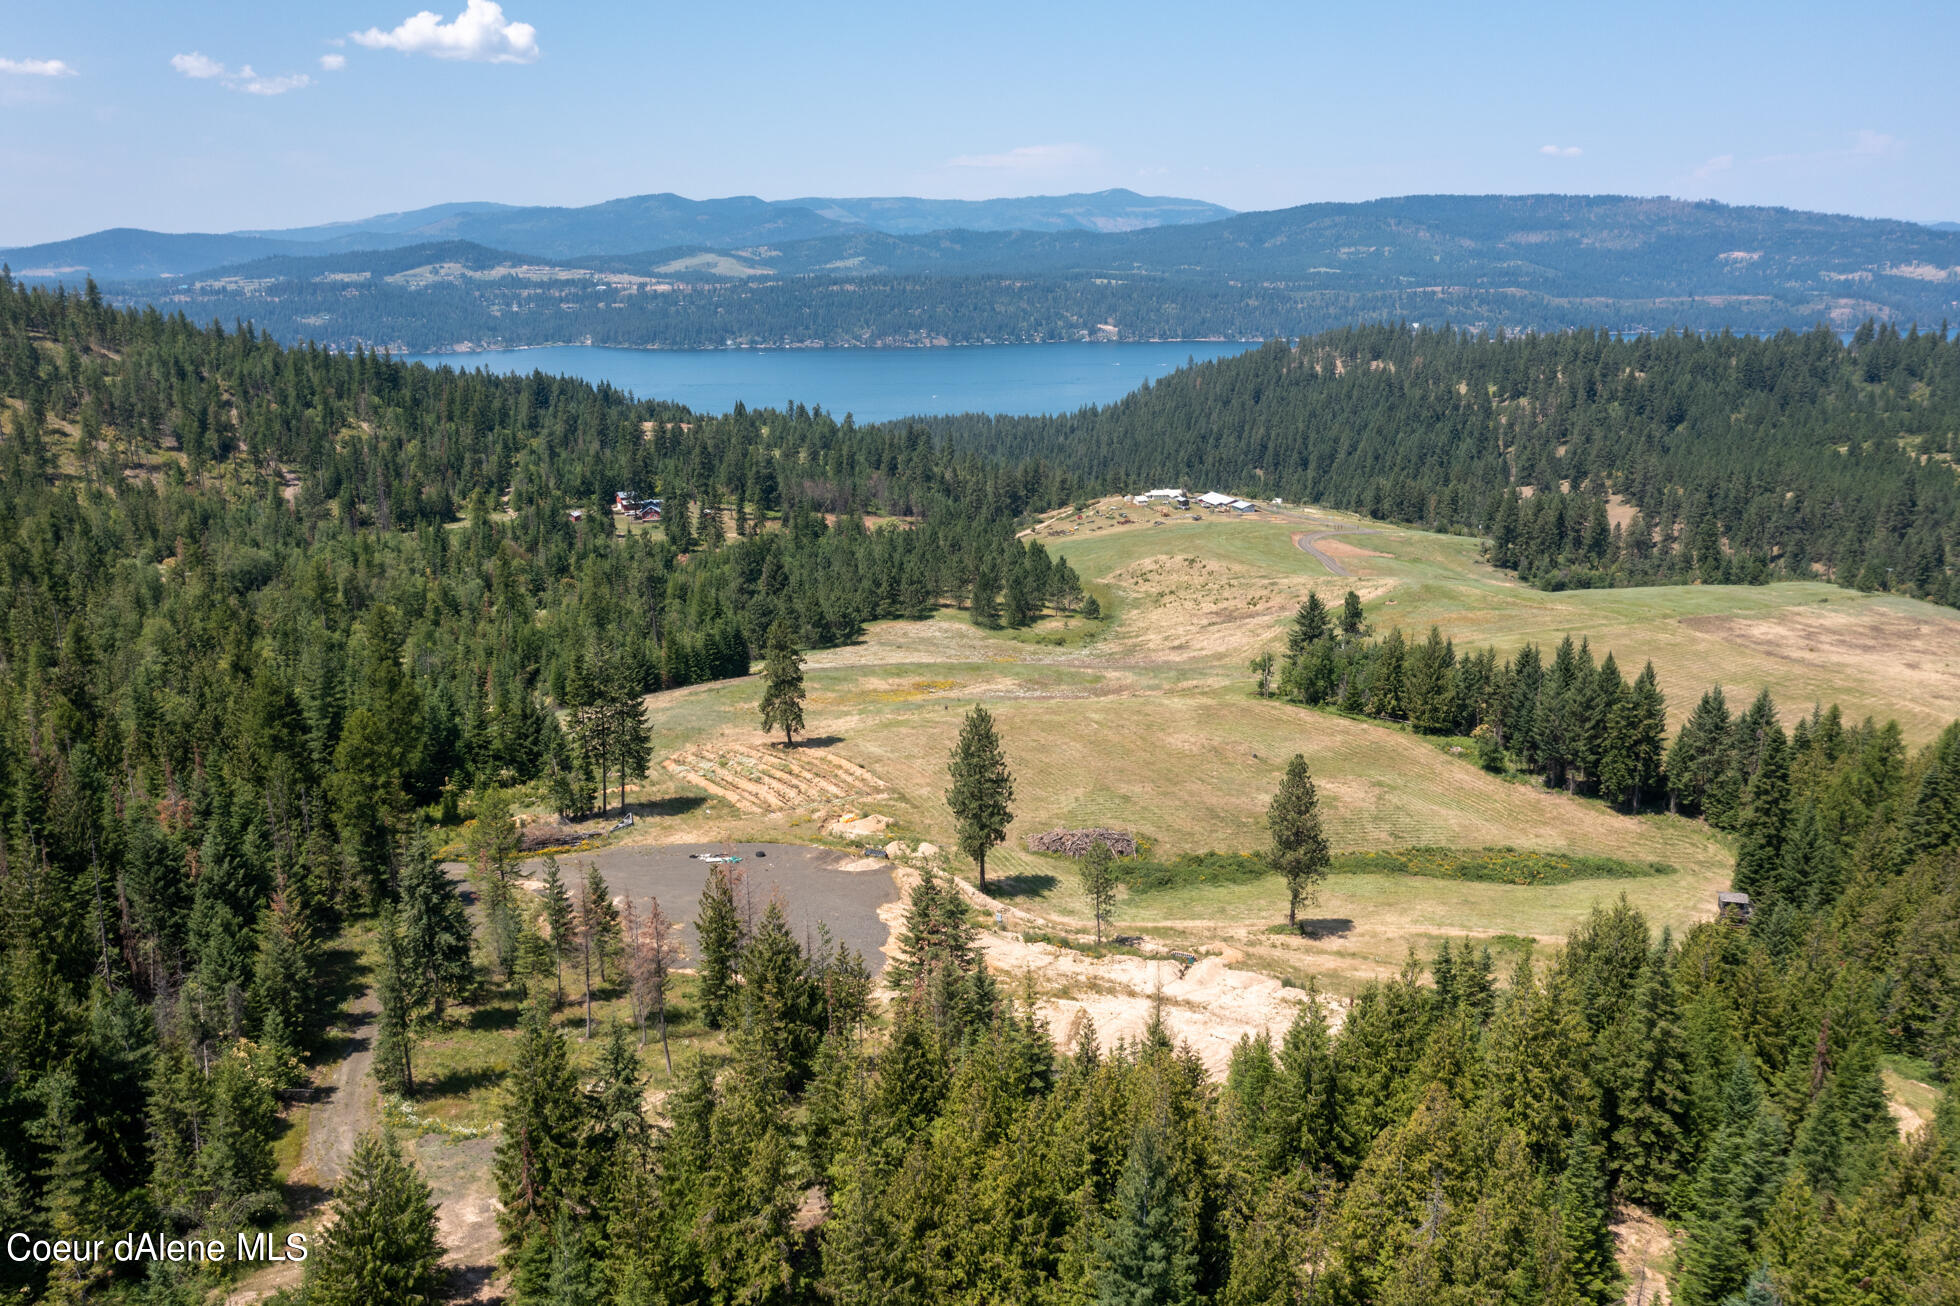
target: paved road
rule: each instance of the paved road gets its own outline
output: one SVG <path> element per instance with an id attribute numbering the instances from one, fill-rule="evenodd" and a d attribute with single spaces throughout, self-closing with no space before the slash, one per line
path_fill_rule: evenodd
<path id="1" fill-rule="evenodd" d="M 560 858 L 561 871 L 568 880 L 591 862 L 597 865 L 615 894 L 630 896 L 643 911 L 646 897 L 657 897 L 665 914 L 686 923 L 685 940 L 691 958 L 698 956 L 692 926 L 709 866 L 691 855 L 734 851 L 743 857 L 741 864 L 758 917 L 773 895 L 781 896 L 797 935 L 813 934 L 818 923 L 826 924 L 835 938 L 861 953 L 874 974 L 882 969 L 889 930 L 877 915 L 878 907 L 897 899 L 896 885 L 884 868 L 855 872 L 840 869 L 851 857 L 831 850 L 797 845 L 717 843 L 625 846 Z M 535 873 L 536 863 L 529 863 L 524 874 Z"/>
<path id="2" fill-rule="evenodd" d="M 1310 555 L 1327 568 L 1331 575 L 1345 577 L 1352 574 L 1344 564 L 1315 546 L 1319 541 L 1337 536 L 1379 533 L 1375 528 L 1354 527 L 1303 531 L 1294 533 L 1293 539 L 1298 548 Z"/>

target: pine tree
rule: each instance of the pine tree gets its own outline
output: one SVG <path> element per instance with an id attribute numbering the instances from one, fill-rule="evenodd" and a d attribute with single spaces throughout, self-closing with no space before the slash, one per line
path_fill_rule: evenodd
<path id="1" fill-rule="evenodd" d="M 1098 839 L 1093 841 L 1079 862 L 1079 871 L 1085 896 L 1090 904 L 1095 925 L 1097 946 L 1102 944 L 1103 930 L 1115 903 L 1117 884 L 1111 851 L 1105 842 Z"/>
<path id="2" fill-rule="evenodd" d="M 507 1266 L 526 1261 L 526 1249 L 539 1240 L 547 1244 L 558 1210 L 576 1181 L 579 1154 L 578 1140 L 585 1123 L 582 1101 L 565 1042 L 552 1027 L 542 1005 L 533 1004 L 527 1011 L 519 1036 L 515 1061 L 506 1081 L 503 1127 L 493 1166 L 501 1208 L 498 1218 Z"/>
<path id="3" fill-rule="evenodd" d="M 1198 1301 L 1198 1235 L 1189 1197 L 1175 1179 L 1157 1124 L 1147 1123 L 1136 1129 L 1119 1179 L 1095 1239 L 1097 1267 L 1094 1302 L 1099 1306 L 1194 1306 Z"/>
<path id="4" fill-rule="evenodd" d="M 1318 882 L 1324 878 L 1331 859 L 1319 809 L 1317 793 L 1304 754 L 1296 754 L 1288 763 L 1286 773 L 1268 811 L 1268 822 L 1272 837 L 1272 864 L 1285 879 L 1289 897 L 1289 925 L 1297 927 L 1299 908 L 1314 904 Z"/>
<path id="5" fill-rule="evenodd" d="M 263 1030 L 273 1031 L 287 1040 L 303 1037 L 316 1000 L 313 944 L 307 921 L 285 889 L 284 877 L 260 920 L 259 951 L 254 973 L 252 1000 Z"/>
<path id="6" fill-rule="evenodd" d="M 1567 1162 L 1558 1186 L 1557 1206 L 1565 1269 L 1580 1300 L 1602 1306 L 1621 1300 L 1623 1277 L 1616 1260 L 1614 1236 L 1609 1223 L 1609 1201 L 1599 1148 L 1589 1124 L 1583 1123 L 1566 1145 Z"/>
<path id="7" fill-rule="evenodd" d="M 1317 593 L 1310 593 L 1309 597 L 1297 610 L 1288 638 L 1287 656 L 1290 661 L 1298 659 L 1304 649 L 1328 635 L 1331 629 L 1331 620 L 1326 606 Z"/>
<path id="8" fill-rule="evenodd" d="M 765 687 L 760 706 L 761 722 L 765 730 L 780 728 L 785 733 L 785 746 L 793 746 L 795 733 L 803 730 L 805 693 L 802 669 L 803 659 L 796 649 L 789 623 L 779 620 L 770 627 L 766 646 L 763 675 Z"/>
<path id="9" fill-rule="evenodd" d="M 1013 818 L 1010 806 L 1014 796 L 1013 781 L 991 716 L 983 706 L 976 705 L 965 719 L 948 768 L 953 784 L 944 797 L 957 823 L 958 841 L 962 851 L 976 862 L 981 891 L 986 892 L 986 857 L 989 850 L 1005 840 L 1006 828 Z"/>
<path id="10" fill-rule="evenodd" d="M 562 1006 L 564 1000 L 562 967 L 574 950 L 575 912 L 570 892 L 564 882 L 556 858 L 548 854 L 544 858 L 543 888 L 541 892 L 542 908 L 539 917 L 550 953 L 556 1006 Z"/>
<path id="11" fill-rule="evenodd" d="M 1600 1054 L 1610 1117 L 1607 1123 L 1619 1189 L 1628 1200 L 1667 1211 L 1693 1157 L 1693 1101 L 1687 1051 L 1674 985 L 1671 937 L 1664 932 L 1643 969 L 1630 1011 L 1606 1034 Z"/>
<path id="12" fill-rule="evenodd" d="M 1789 749 L 1781 728 L 1772 721 L 1763 735 L 1758 765 L 1751 786 L 1748 806 L 1744 820 L 1742 845 L 1737 855 L 1733 883 L 1736 890 L 1747 894 L 1763 907 L 1773 906 L 1781 880 L 1782 847 L 1789 820 Z"/>
<path id="13" fill-rule="evenodd" d="M 1084 598 L 1081 608 L 1081 615 L 1086 620 L 1100 620 L 1102 616 L 1102 607 L 1095 595 L 1089 594 Z"/>
<path id="14" fill-rule="evenodd" d="M 419 975 L 410 967 L 396 914 L 390 909 L 384 910 L 377 932 L 378 965 L 375 990 L 379 1011 L 372 1068 L 376 1078 L 386 1091 L 412 1096 L 414 1087 L 412 1044 L 414 1011 L 419 1005 Z"/>
<path id="15" fill-rule="evenodd" d="M 1371 716 L 1386 719 L 1401 719 L 1407 714 L 1403 699 L 1408 646 L 1399 628 L 1391 631 L 1376 649 L 1375 660 L 1370 679 L 1366 712 Z"/>
<path id="16" fill-rule="evenodd" d="M 415 977 L 410 985 L 418 1004 L 431 1004 L 435 1018 L 441 1020 L 447 1001 L 467 996 L 476 982 L 471 953 L 472 933 L 466 907 L 455 884 L 435 861 L 423 834 L 414 835 L 402 862 L 396 922 L 399 929 L 400 960 L 407 973 Z"/>
<path id="17" fill-rule="evenodd" d="M 1357 638 L 1366 632 L 1366 622 L 1362 603 L 1355 591 L 1349 590 L 1344 593 L 1340 627 L 1341 633 L 1347 638 Z"/>
<path id="18" fill-rule="evenodd" d="M 935 982 L 963 977 L 979 964 L 965 900 L 940 872 L 928 865 L 908 895 L 904 920 L 899 935 L 897 952 L 886 969 L 886 983 L 894 992 L 930 992 Z"/>
<path id="19" fill-rule="evenodd" d="M 700 899 L 695 934 L 700 953 L 698 972 L 702 1022 L 712 1029 L 724 1028 L 734 1015 L 738 989 L 736 975 L 745 932 L 735 893 L 741 872 L 730 869 L 726 862 L 712 865 Z"/>
<path id="20" fill-rule="evenodd" d="M 1352 1160 L 1342 1115 L 1342 1094 L 1338 1064 L 1323 1004 L 1317 988 L 1310 984 L 1282 1043 L 1272 1079 L 1265 1096 L 1266 1135 L 1263 1162 L 1268 1173 L 1275 1174 L 1299 1167 L 1316 1174 L 1324 1169 L 1342 1175 Z"/>
<path id="21" fill-rule="evenodd" d="M 587 862 L 584 879 L 584 898 L 589 905 L 594 953 L 602 984 L 611 982 L 609 970 L 622 956 L 625 944 L 620 913 L 607 882 L 595 863 Z"/>
<path id="22" fill-rule="evenodd" d="M 437 1214 L 428 1185 L 404 1157 L 393 1135 L 384 1130 L 369 1132 L 357 1140 L 333 1200 L 324 1234 L 305 1262 L 304 1289 L 307 1306 L 413 1306 L 444 1300 L 447 1275 L 441 1265 L 443 1249 L 438 1240 Z"/>

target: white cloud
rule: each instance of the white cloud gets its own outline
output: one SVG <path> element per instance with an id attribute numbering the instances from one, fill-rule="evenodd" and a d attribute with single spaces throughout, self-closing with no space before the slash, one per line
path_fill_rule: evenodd
<path id="1" fill-rule="evenodd" d="M 311 85 L 311 77 L 302 73 L 289 74 L 275 77 L 263 77 L 255 73 L 248 64 L 241 68 L 237 80 L 226 83 L 234 89 L 250 94 L 266 96 L 275 96 Z"/>
<path id="2" fill-rule="evenodd" d="M 346 56 L 338 53 L 331 53 L 320 56 L 319 65 L 324 71 L 333 72 L 343 70 L 346 66 Z"/>
<path id="3" fill-rule="evenodd" d="M 946 166 L 950 168 L 989 170 L 1025 173 L 1058 171 L 1095 162 L 1097 155 L 1093 149 L 1077 144 L 1055 144 L 1017 147 L 1001 153 L 957 156 L 947 161 Z"/>
<path id="4" fill-rule="evenodd" d="M 174 55 L 170 61 L 173 68 L 186 77 L 198 80 L 217 80 L 226 88 L 248 94 L 264 96 L 276 96 L 313 84 L 310 76 L 300 73 L 271 77 L 259 75 L 248 63 L 233 71 L 220 62 L 198 52 Z"/>
<path id="5" fill-rule="evenodd" d="M 445 23 L 439 14 L 424 10 L 414 15 L 389 32 L 376 28 L 349 34 L 353 41 L 369 49 L 391 49 L 410 54 L 427 54 L 437 58 L 498 63 L 533 63 L 540 55 L 535 28 L 528 23 L 507 20 L 497 0 L 468 0 L 466 9 L 452 21 Z"/>
<path id="6" fill-rule="evenodd" d="M 1704 180 L 1717 174 L 1731 170 L 1735 162 L 1735 156 L 1731 153 L 1712 157 L 1696 168 L 1692 174 L 1695 179 Z"/>
<path id="7" fill-rule="evenodd" d="M 32 59 L 16 60 L 0 57 L 0 74 L 46 77 L 51 78 L 77 75 L 77 70 L 60 59 Z"/>
<path id="8" fill-rule="evenodd" d="M 1573 158 L 1581 156 L 1583 152 L 1582 148 L 1577 146 L 1561 146 L 1554 144 L 1547 144 L 1540 147 L 1539 154 L 1550 157 Z"/>
<path id="9" fill-rule="evenodd" d="M 174 55 L 170 60 L 172 67 L 185 76 L 195 79 L 210 79 L 223 77 L 227 74 L 224 65 L 198 52 Z"/>
<path id="10" fill-rule="evenodd" d="M 1903 153 L 1904 143 L 1893 135 L 1862 128 L 1856 134 L 1851 153 L 1856 155 L 1870 157 L 1878 156 L 1887 157 Z"/>

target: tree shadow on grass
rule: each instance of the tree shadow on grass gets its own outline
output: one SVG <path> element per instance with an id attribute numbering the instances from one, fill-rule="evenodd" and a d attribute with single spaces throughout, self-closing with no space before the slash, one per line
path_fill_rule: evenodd
<path id="1" fill-rule="evenodd" d="M 844 742 L 843 736 L 834 735 L 822 735 L 820 736 L 806 736 L 798 740 L 793 747 L 800 748 L 825 748 Z"/>
<path id="2" fill-rule="evenodd" d="M 501 1031 L 514 1029 L 519 1025 L 520 1013 L 519 1004 L 498 1002 L 471 1008 L 466 1024 L 468 1029 L 475 1031 Z"/>
<path id="3" fill-rule="evenodd" d="M 708 798 L 700 795 L 674 795 L 647 802 L 633 804 L 636 817 L 675 817 L 691 813 L 706 805 Z"/>
<path id="4" fill-rule="evenodd" d="M 1051 874 L 1031 872 L 990 878 L 988 887 L 992 896 L 1003 899 L 1036 896 L 1044 894 L 1054 889 L 1059 883 L 1057 877 Z"/>
<path id="5" fill-rule="evenodd" d="M 1294 926 L 1283 923 L 1269 927 L 1268 932 L 1274 934 L 1297 934 L 1302 937 L 1317 940 L 1341 937 L 1351 932 L 1354 927 L 1354 920 L 1347 918 L 1312 918 L 1299 920 Z"/>
<path id="6" fill-rule="evenodd" d="M 418 1076 L 413 1097 L 417 1101 L 435 1097 L 465 1096 L 480 1089 L 491 1087 L 501 1082 L 507 1072 L 491 1067 L 454 1068 L 428 1077 Z"/>

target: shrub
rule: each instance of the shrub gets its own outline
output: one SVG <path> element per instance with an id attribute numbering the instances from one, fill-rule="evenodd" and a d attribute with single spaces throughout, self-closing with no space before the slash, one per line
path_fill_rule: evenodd
<path id="1" fill-rule="evenodd" d="M 1569 855 L 1508 848 L 1459 849 L 1440 847 L 1415 847 L 1393 850 L 1336 854 L 1330 871 L 1336 874 L 1395 874 L 1490 883 L 1525 885 L 1552 885 L 1588 879 L 1631 878 L 1673 873 L 1676 868 L 1664 863 L 1635 863 L 1607 857 Z"/>

